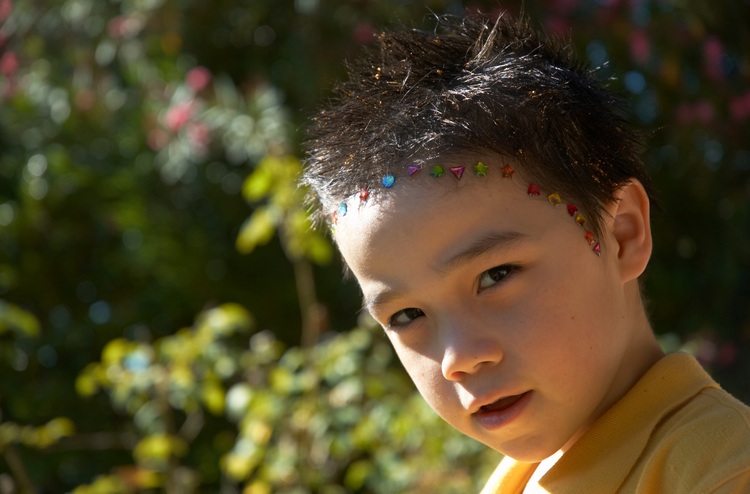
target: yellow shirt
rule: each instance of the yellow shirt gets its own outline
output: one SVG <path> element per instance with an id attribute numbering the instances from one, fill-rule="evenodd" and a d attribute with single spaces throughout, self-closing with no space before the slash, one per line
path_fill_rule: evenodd
<path id="1" fill-rule="evenodd" d="M 666 356 L 659 361 L 569 449 L 538 482 L 547 492 L 557 494 L 640 493 L 645 494 L 682 493 L 750 493 L 750 408 L 734 398 L 718 386 L 691 355 L 677 353 Z M 521 494 L 538 464 L 517 462 L 506 457 L 490 478 L 481 494 Z"/>

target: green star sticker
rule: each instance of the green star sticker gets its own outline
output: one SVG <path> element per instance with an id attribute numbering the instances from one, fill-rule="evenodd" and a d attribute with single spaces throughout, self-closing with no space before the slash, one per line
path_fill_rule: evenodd
<path id="1" fill-rule="evenodd" d="M 485 176 L 487 175 L 488 167 L 482 162 L 480 161 L 476 163 L 473 168 L 475 175 L 480 176 Z"/>
<path id="2" fill-rule="evenodd" d="M 434 177 L 435 178 L 437 178 L 444 174 L 444 170 L 442 166 L 440 165 L 435 165 L 431 167 L 430 171 L 430 175 Z"/>

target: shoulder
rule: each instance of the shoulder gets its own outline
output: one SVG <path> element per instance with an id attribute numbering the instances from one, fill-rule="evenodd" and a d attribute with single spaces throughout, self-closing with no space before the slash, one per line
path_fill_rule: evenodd
<path id="1" fill-rule="evenodd" d="M 668 487 L 669 491 L 702 493 L 717 492 L 733 492 L 724 489 L 739 482 L 750 490 L 750 423 L 750 408 L 719 388 L 706 388 L 665 417 L 655 429 L 645 452 L 646 459 L 639 483 L 644 486 L 655 485 Z M 748 492 L 743 489 L 736 492 Z"/>
<path id="2" fill-rule="evenodd" d="M 480 494 L 494 494 L 498 493 L 507 494 L 513 494 L 522 493 L 537 464 L 520 462 L 506 456 L 502 460 L 489 479 Z"/>

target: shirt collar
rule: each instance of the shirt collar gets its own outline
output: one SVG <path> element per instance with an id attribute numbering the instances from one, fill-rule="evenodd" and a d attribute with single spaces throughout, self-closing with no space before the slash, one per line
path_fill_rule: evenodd
<path id="1" fill-rule="evenodd" d="M 550 492 L 586 492 L 591 485 L 606 487 L 604 491 L 615 492 L 642 453 L 653 430 L 662 418 L 704 389 L 718 386 L 691 355 L 676 353 L 664 357 L 648 370 L 629 392 L 599 418 L 595 423 L 561 458 L 540 481 L 540 485 Z"/>

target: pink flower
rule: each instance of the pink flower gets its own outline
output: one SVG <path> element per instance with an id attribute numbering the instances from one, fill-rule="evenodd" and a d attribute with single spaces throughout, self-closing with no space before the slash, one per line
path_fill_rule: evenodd
<path id="1" fill-rule="evenodd" d="M 135 17 L 119 16 L 110 20 L 107 26 L 107 30 L 110 37 L 115 38 L 131 37 L 139 32 L 143 27 L 142 21 Z"/>
<path id="2" fill-rule="evenodd" d="M 750 91 L 747 91 L 745 94 L 731 99 L 729 105 L 729 110 L 731 117 L 735 120 L 742 121 L 750 117 Z"/>
<path id="3" fill-rule="evenodd" d="M 211 138 L 208 127 L 202 122 L 190 122 L 186 128 L 186 134 L 190 143 L 197 152 L 204 152 L 210 144 Z"/>
<path id="4" fill-rule="evenodd" d="M 200 66 L 192 69 L 186 74 L 186 83 L 193 91 L 198 92 L 208 86 L 212 79 L 212 74 L 207 68 Z"/>
<path id="5" fill-rule="evenodd" d="M 650 43 L 646 33 L 642 30 L 636 30 L 631 33 L 629 41 L 631 57 L 638 63 L 645 64 L 650 57 Z"/>
<path id="6" fill-rule="evenodd" d="M 356 43 L 364 45 L 371 43 L 375 38 L 375 30 L 373 26 L 369 23 L 358 23 L 354 28 L 352 34 L 353 39 Z"/>
<path id="7" fill-rule="evenodd" d="M 721 65 L 722 59 L 724 55 L 724 50 L 721 41 L 714 37 L 710 37 L 705 43 L 703 47 L 703 53 L 705 70 L 709 78 L 715 81 L 723 80 L 723 71 Z"/>
<path id="8" fill-rule="evenodd" d="M 12 0 L 0 0 L 0 20 L 5 20 L 10 14 L 12 10 Z"/>
<path id="9" fill-rule="evenodd" d="M 696 359 L 705 366 L 711 366 L 715 361 L 717 356 L 718 350 L 717 346 L 712 335 L 708 335 L 707 337 L 699 337 L 695 354 Z"/>
<path id="10" fill-rule="evenodd" d="M 712 122 L 715 118 L 715 109 L 713 104 L 707 100 L 702 100 L 693 104 L 683 103 L 677 106 L 675 117 L 679 124 L 687 124 L 696 123 L 707 124 Z"/>
<path id="11" fill-rule="evenodd" d="M 181 129 L 189 120 L 193 116 L 194 106 L 192 101 L 184 101 L 176 104 L 168 109 L 164 119 L 164 123 L 169 130 L 175 132 Z"/>
<path id="12" fill-rule="evenodd" d="M 551 16 L 546 20 L 545 25 L 547 32 L 553 35 L 558 36 L 564 36 L 568 34 L 570 30 L 570 25 L 568 21 L 562 17 L 556 16 Z"/>
<path id="13" fill-rule="evenodd" d="M 122 16 L 118 16 L 110 20 L 107 26 L 107 30 L 110 37 L 114 38 L 118 38 L 122 36 L 125 32 L 125 28 L 126 18 Z"/>
<path id="14" fill-rule="evenodd" d="M 738 353 L 737 344 L 731 341 L 723 342 L 719 348 L 717 359 L 717 364 L 723 367 L 729 366 L 731 364 L 735 361 Z"/>
<path id="15" fill-rule="evenodd" d="M 563 15 L 569 14 L 577 8 L 581 0 L 553 0 L 553 9 L 559 13 Z"/>
<path id="16" fill-rule="evenodd" d="M 698 122 L 703 124 L 707 124 L 714 120 L 715 116 L 715 112 L 713 104 L 707 100 L 703 100 L 696 103 L 694 107 L 694 113 L 695 117 Z"/>
<path id="17" fill-rule="evenodd" d="M 4 53 L 0 59 L 0 74 L 6 77 L 10 77 L 15 73 L 19 66 L 18 58 L 13 51 L 9 51 Z"/>

